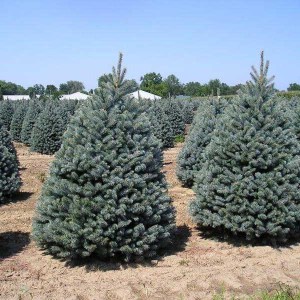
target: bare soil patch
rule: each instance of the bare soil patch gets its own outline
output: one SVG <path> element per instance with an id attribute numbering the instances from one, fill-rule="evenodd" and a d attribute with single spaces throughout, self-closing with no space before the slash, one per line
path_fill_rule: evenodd
<path id="1" fill-rule="evenodd" d="M 160 260 L 142 264 L 120 264 L 89 260 L 74 265 L 70 265 L 44 254 L 35 245 L 30 239 L 31 224 L 35 206 L 40 193 L 43 181 L 53 157 L 29 152 L 25 146 L 16 144 L 20 163 L 23 185 L 19 194 L 15 197 L 13 202 L 0 206 L 0 299 L 155 299 L 212 299 L 213 294 L 222 289 L 226 289 L 228 294 L 233 293 L 242 295 L 252 293 L 258 289 L 272 289 L 279 283 L 284 283 L 293 286 L 300 286 L 300 244 L 295 244 L 288 247 L 274 248 L 267 246 L 252 246 L 246 245 L 238 246 L 207 237 L 197 229 L 190 219 L 187 212 L 188 203 L 193 196 L 192 190 L 181 187 L 176 177 L 176 158 L 181 145 L 165 151 L 165 164 L 164 169 L 169 185 L 169 191 L 177 211 L 177 222 L 178 230 L 173 244 Z"/>

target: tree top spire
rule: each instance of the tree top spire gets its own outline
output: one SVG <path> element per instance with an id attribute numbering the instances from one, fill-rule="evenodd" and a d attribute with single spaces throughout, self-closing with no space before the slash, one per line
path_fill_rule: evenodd
<path id="1" fill-rule="evenodd" d="M 262 97 L 263 100 L 266 100 L 270 98 L 274 93 L 275 92 L 274 87 L 274 80 L 275 76 L 271 76 L 270 78 L 266 77 L 268 76 L 269 66 L 269 61 L 268 59 L 265 63 L 264 56 L 264 52 L 262 49 L 260 57 L 260 69 L 258 73 L 257 69 L 253 66 L 251 67 L 252 71 L 250 74 L 252 80 L 247 82 L 246 85 L 246 91 L 244 92 L 248 93 L 253 96 L 258 96 Z"/>

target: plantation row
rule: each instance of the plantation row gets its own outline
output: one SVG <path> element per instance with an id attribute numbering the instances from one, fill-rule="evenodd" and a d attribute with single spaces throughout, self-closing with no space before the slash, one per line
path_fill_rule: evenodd
<path id="1" fill-rule="evenodd" d="M 286 100 L 277 96 L 271 79 L 267 78 L 269 62 L 265 64 L 262 53 L 260 72 L 253 68 L 252 79 L 232 101 L 211 98 L 200 103 L 181 103 L 168 100 L 151 103 L 132 99 L 127 96 L 130 82 L 124 79 L 126 71 L 121 68 L 122 56 L 117 69 L 107 76 L 99 92 L 91 98 L 81 103 L 49 101 L 44 103 L 33 101 L 29 103 L 20 102 L 11 110 L 11 120 L 4 121 L 8 114 L 1 113 L 1 201 L 7 200 L 20 186 L 17 158 L 7 130 L 9 129 L 14 140 L 29 144 L 32 150 L 47 154 L 57 152 L 37 205 L 32 235 L 38 245 L 52 255 L 67 259 L 96 255 L 104 259 L 114 257 L 129 260 L 139 257 L 147 258 L 157 255 L 159 249 L 170 244 L 175 228 L 175 211 L 167 190 L 167 185 L 162 169 L 162 147 L 172 147 L 175 139 L 184 135 L 185 125 L 192 122 L 190 133 L 178 158 L 177 176 L 185 186 L 193 186 L 196 196 L 190 203 L 190 213 L 196 224 L 242 235 L 249 240 L 284 241 L 300 233 L 300 148 L 299 99 Z M 12 107 L 12 103 L 6 102 L 2 104 L 1 112 Z"/>
<path id="2" fill-rule="evenodd" d="M 5 100 L 0 102 L 0 123 L 8 129 L 14 142 L 21 142 L 30 147 L 32 151 L 38 152 L 44 154 L 53 154 L 60 148 L 61 144 L 62 136 L 66 129 L 70 119 L 83 101 L 50 99 L 44 96 L 43 100 L 31 100 L 13 101 Z M 200 102 L 194 101 L 175 101 L 165 100 L 156 102 L 141 100 L 140 105 L 147 114 L 152 124 L 152 130 L 155 136 L 160 139 L 164 148 L 172 147 L 176 138 L 179 139 L 183 137 L 185 129 L 185 124 L 191 124 L 196 109 Z"/>

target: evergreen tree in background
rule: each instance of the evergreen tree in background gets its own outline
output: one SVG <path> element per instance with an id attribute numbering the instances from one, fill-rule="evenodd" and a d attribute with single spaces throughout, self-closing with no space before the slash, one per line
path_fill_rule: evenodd
<path id="1" fill-rule="evenodd" d="M 30 144 L 32 131 L 35 124 L 42 109 L 42 108 L 39 101 L 37 100 L 32 100 L 29 102 L 29 106 L 23 121 L 21 133 L 21 141 L 25 144 L 29 146 Z"/>
<path id="2" fill-rule="evenodd" d="M 15 111 L 14 112 L 10 127 L 10 129 L 11 135 L 13 140 L 17 142 L 21 142 L 21 136 L 22 126 L 28 107 L 28 101 L 20 101 L 16 107 Z"/>
<path id="3" fill-rule="evenodd" d="M 226 100 L 212 98 L 204 102 L 198 110 L 185 143 L 178 156 L 177 163 L 177 171 L 176 169 L 177 176 L 184 186 L 188 187 L 192 187 L 194 183 L 196 174 L 201 170 L 205 162 L 204 153 L 205 149 L 210 142 L 214 133 L 213 132 L 215 128 L 217 119 L 223 111 L 226 104 Z"/>
<path id="4" fill-rule="evenodd" d="M 0 121 L 0 144 L 6 147 L 8 151 L 16 157 L 16 161 L 17 160 L 16 151 L 14 145 L 13 145 L 11 137 L 7 129 L 6 128 L 8 127 L 4 126 Z"/>
<path id="5" fill-rule="evenodd" d="M 66 129 L 71 117 L 74 115 L 78 102 L 79 101 L 73 100 L 61 100 L 59 108 L 60 106 L 59 112 L 63 121 L 64 127 L 64 132 Z"/>
<path id="6" fill-rule="evenodd" d="M 152 257 L 157 253 L 158 249 L 168 244 L 174 227 L 174 210 L 167 192 L 166 182 L 162 171 L 162 153 L 159 146 L 159 142 L 150 131 L 151 125 L 145 113 L 141 112 L 138 101 L 125 96 L 130 88 L 130 84 L 124 80 L 126 69 L 121 69 L 122 56 L 120 55 L 118 68 L 108 75 L 99 92 L 90 99 L 86 100 L 72 118 L 63 139 L 62 147 L 57 153 L 41 195 L 33 225 L 33 236 L 39 246 L 57 257 L 66 258 L 86 257 L 94 254 L 102 258 L 107 258 L 117 256 L 127 260 L 137 257 Z"/>
<path id="7" fill-rule="evenodd" d="M 151 122 L 153 134 L 161 141 L 163 149 L 164 148 L 169 148 L 174 146 L 174 136 L 171 124 L 168 116 L 158 104 L 152 107 L 149 113 L 149 117 Z"/>
<path id="8" fill-rule="evenodd" d="M 292 122 L 293 122 L 295 131 L 298 141 L 300 141 L 300 98 L 298 97 L 294 97 L 289 101 L 287 102 L 285 98 L 281 99 L 282 100 L 281 103 L 282 111 L 285 112 Z"/>
<path id="9" fill-rule="evenodd" d="M 299 190 L 300 178 L 300 147 L 295 135 L 293 126 L 286 114 L 282 113 L 274 94 L 273 83 L 267 77 L 269 62 L 265 66 L 262 53 L 260 70 L 259 74 L 254 68 L 252 75 L 253 81 L 248 83 L 246 92 L 240 94 L 219 119 L 211 143 L 207 146 L 205 154 L 206 162 L 196 179 L 196 199 L 191 203 L 190 211 L 194 221 L 200 225 L 229 230 L 233 234 L 242 233 L 249 239 L 261 238 L 265 240 L 284 241 L 291 235 L 299 233 L 300 217 L 300 194 Z"/>
<path id="10" fill-rule="evenodd" d="M 164 105 L 165 113 L 167 114 L 172 128 L 174 138 L 175 137 L 180 135 L 184 135 L 185 129 L 185 125 L 183 117 L 179 104 L 174 100 L 170 100 Z"/>
<path id="11" fill-rule="evenodd" d="M 21 183 L 18 167 L 18 162 L 15 150 L 11 141 L 8 133 L 5 126 L 0 125 L 0 203 L 7 202 L 12 195 L 20 189 Z"/>
<path id="12" fill-rule="evenodd" d="M 13 105 L 12 105 L 11 101 L 5 100 L 4 100 L 0 102 L 0 122 L 6 127 L 9 132 L 10 128 L 10 125 L 13 117 L 14 111 Z"/>
<path id="13" fill-rule="evenodd" d="M 182 111 L 183 119 L 185 124 L 192 124 L 194 116 L 194 105 L 190 102 L 185 101 L 185 102 L 182 106 Z"/>
<path id="14" fill-rule="evenodd" d="M 44 154 L 53 154 L 60 148 L 62 136 L 64 132 L 65 126 L 60 113 L 60 109 L 58 101 L 53 100 L 48 102 L 43 110 L 40 114 L 33 128 L 30 143 L 32 151 L 38 152 Z"/>

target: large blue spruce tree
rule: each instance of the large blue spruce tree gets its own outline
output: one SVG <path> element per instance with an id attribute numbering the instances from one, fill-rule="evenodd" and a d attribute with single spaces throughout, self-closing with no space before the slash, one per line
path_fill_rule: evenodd
<path id="1" fill-rule="evenodd" d="M 267 79 L 269 61 L 265 65 L 262 51 L 260 73 L 253 66 L 252 79 L 219 119 L 211 142 L 207 147 L 205 153 L 206 163 L 196 178 L 196 199 L 191 203 L 190 211 L 194 221 L 200 225 L 223 229 L 235 234 L 241 233 L 248 239 L 261 239 L 273 241 L 285 241 L 289 236 L 299 233 L 300 217 L 300 147 L 295 135 L 292 123 L 282 110 L 274 93 L 273 78 Z"/>
<path id="2" fill-rule="evenodd" d="M 36 214 L 33 225 L 33 236 L 38 245 L 55 256 L 68 259 L 79 257 L 86 257 L 94 254 L 104 259 L 116 256 L 128 260 L 138 257 L 153 257 L 160 248 L 168 245 L 174 226 L 174 210 L 167 192 L 166 182 L 162 171 L 162 154 L 159 143 L 150 130 L 151 126 L 146 114 L 141 111 L 138 101 L 126 97 L 131 84 L 124 79 L 126 71 L 121 69 L 121 54 L 118 67 L 110 74 L 97 95 L 85 101 L 74 115 L 63 137 L 62 147 L 57 153 L 37 206 Z"/>

